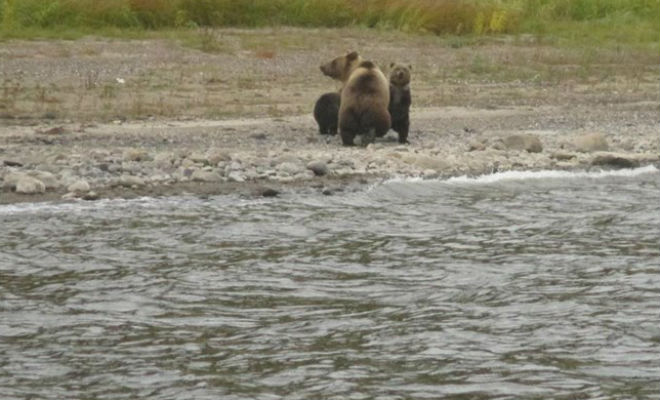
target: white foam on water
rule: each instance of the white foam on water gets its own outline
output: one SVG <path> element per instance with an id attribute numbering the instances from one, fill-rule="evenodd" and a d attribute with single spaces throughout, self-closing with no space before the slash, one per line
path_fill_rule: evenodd
<path id="1" fill-rule="evenodd" d="M 142 207 L 146 207 L 155 202 L 156 198 L 146 197 L 131 199 L 103 199 L 96 201 L 88 201 L 78 200 L 71 202 L 60 203 L 56 202 L 19 203 L 15 204 L 0 205 L 0 215 L 11 215 L 23 213 L 46 212 L 77 212 L 100 209 L 109 206 Z"/>
<path id="2" fill-rule="evenodd" d="M 452 177 L 444 181 L 448 183 L 471 184 L 487 184 L 505 181 L 552 179 L 606 178 L 609 177 L 633 177 L 649 173 L 658 172 L 658 168 L 652 165 L 631 169 L 606 170 L 590 171 L 570 171 L 552 170 L 530 171 L 511 171 L 501 172 L 473 177 L 466 176 Z"/>

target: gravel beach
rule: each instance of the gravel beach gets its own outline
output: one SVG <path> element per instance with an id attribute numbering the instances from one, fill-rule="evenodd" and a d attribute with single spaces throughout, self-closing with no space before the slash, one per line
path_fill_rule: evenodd
<path id="1" fill-rule="evenodd" d="M 78 41 L 0 42 L 0 77 L 5 83 L 0 109 L 0 203 L 47 201 L 69 201 L 191 194 L 207 195 L 237 193 L 247 196 L 272 196 L 289 191 L 319 191 L 329 195 L 387 179 L 406 176 L 430 179 L 513 170 L 627 168 L 659 163 L 660 113 L 658 66 L 643 60 L 637 74 L 631 74 L 624 59 L 603 78 L 598 62 L 592 65 L 590 76 L 578 79 L 570 74 L 549 81 L 509 79 L 487 73 L 458 78 L 475 58 L 460 58 L 471 49 L 430 46 L 426 37 L 401 36 L 398 45 L 380 46 L 370 41 L 374 33 L 354 32 L 323 51 L 306 44 L 267 54 L 260 48 L 246 49 L 240 45 L 226 53 L 210 54 L 161 41 L 133 41 L 86 39 Z M 320 136 L 311 112 L 315 99 L 325 91 L 335 90 L 337 86 L 319 73 L 318 65 L 341 47 L 357 46 L 364 41 L 361 52 L 380 61 L 403 59 L 413 65 L 410 145 L 398 145 L 395 132 L 366 147 L 342 147 L 340 138 Z M 494 64 L 507 54 L 536 54 L 553 51 L 535 46 L 496 43 L 473 49 Z M 226 37 L 249 35 L 241 31 L 226 31 Z M 170 53 L 155 55 L 154 47 L 168 48 Z M 121 108 L 137 97 L 141 103 Z M 438 65 L 437 58 L 446 59 L 446 66 Z M 178 82 L 169 79 L 186 73 Z M 261 99 L 250 107 L 248 99 Z M 250 82 L 240 71 L 250 74 Z"/>

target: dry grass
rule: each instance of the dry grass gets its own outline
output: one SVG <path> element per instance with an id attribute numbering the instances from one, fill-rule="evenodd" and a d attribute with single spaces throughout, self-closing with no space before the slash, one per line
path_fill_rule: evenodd
<path id="1" fill-rule="evenodd" d="M 408 32 L 428 32 L 438 34 L 464 34 L 477 35 L 527 32 L 541 34 L 553 33 L 557 23 L 578 22 L 592 29 L 599 26 L 593 22 L 605 22 L 609 28 L 616 27 L 618 37 L 629 35 L 643 27 L 644 37 L 657 41 L 658 21 L 660 17 L 660 0 L 253 0 L 247 1 L 219 0 L 0 0 L 0 32 L 5 37 L 32 37 L 39 34 L 61 36 L 77 30 L 82 34 L 92 31 L 108 34 L 122 34 L 115 29 L 146 30 L 170 28 L 291 26 L 324 27 L 364 26 L 400 30 Z"/>
<path id="2" fill-rule="evenodd" d="M 361 29 L 283 29 L 274 29 L 240 30 L 234 29 L 214 30 L 212 34 L 233 45 L 225 51 L 205 53 L 164 40 L 114 41 L 87 39 L 74 42 L 8 42 L 2 45 L 5 80 L 0 83 L 0 115 L 19 121 L 29 118 L 59 118 L 79 121 L 147 118 L 151 117 L 184 118 L 194 117 L 209 118 L 279 116 L 310 113 L 315 100 L 321 93 L 337 89 L 335 83 L 321 75 L 317 66 L 327 58 L 347 49 L 356 48 L 363 54 L 383 66 L 398 60 L 413 64 L 414 107 L 461 105 L 485 107 L 501 107 L 511 105 L 563 104 L 565 97 L 576 96 L 582 103 L 616 101 L 657 101 L 659 67 L 656 52 L 629 47 L 597 48 L 568 48 L 534 40 L 486 38 L 456 46 L 454 37 L 421 36 L 388 31 L 384 32 Z"/>

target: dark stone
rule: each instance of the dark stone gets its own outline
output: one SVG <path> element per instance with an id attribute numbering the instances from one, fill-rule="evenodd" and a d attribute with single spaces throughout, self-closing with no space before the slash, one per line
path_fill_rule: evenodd
<path id="1" fill-rule="evenodd" d="M 609 154 L 606 155 L 600 155 L 594 158 L 594 160 L 590 163 L 595 166 L 607 166 L 617 168 L 636 168 L 640 166 L 640 164 L 638 160 L 623 157 Z"/>
<path id="2" fill-rule="evenodd" d="M 264 197 L 276 197 L 278 196 L 280 192 L 278 190 L 271 188 L 263 188 L 261 191 L 261 196 Z"/>
<path id="3" fill-rule="evenodd" d="M 5 166 L 14 167 L 22 167 L 23 165 L 22 163 L 15 161 L 8 160 L 4 160 L 3 163 Z"/>

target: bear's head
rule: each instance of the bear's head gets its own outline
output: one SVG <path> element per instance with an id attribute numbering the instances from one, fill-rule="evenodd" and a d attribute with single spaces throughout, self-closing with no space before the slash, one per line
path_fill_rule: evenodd
<path id="1" fill-rule="evenodd" d="M 338 57 L 320 66 L 322 73 L 327 76 L 345 83 L 348 79 L 352 71 L 359 66 L 362 61 L 362 59 L 358 53 L 354 51 L 343 56 Z"/>
<path id="2" fill-rule="evenodd" d="M 407 66 L 399 64 L 392 63 L 390 66 L 391 71 L 389 77 L 390 82 L 393 86 L 402 87 L 410 83 L 412 66 Z"/>

